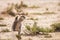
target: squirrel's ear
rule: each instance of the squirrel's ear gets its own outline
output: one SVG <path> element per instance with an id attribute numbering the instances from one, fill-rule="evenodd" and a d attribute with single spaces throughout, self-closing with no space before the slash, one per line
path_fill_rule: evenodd
<path id="1" fill-rule="evenodd" d="M 18 17 L 17 15 L 15 19 L 18 19 Z"/>

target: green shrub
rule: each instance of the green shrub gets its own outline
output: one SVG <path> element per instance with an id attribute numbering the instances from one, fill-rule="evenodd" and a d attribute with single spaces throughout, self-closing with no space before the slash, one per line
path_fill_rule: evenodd
<path id="1" fill-rule="evenodd" d="M 41 31 L 39 32 L 45 32 L 45 29 L 43 28 L 38 29 Z"/>
<path id="2" fill-rule="evenodd" d="M 24 26 L 26 27 L 26 29 L 30 31 L 30 29 L 31 29 L 29 25 Z"/>
<path id="3" fill-rule="evenodd" d="M 0 32 L 10 32 L 9 29 L 5 29 Z"/>
<path id="4" fill-rule="evenodd" d="M 25 26 L 28 31 L 32 33 L 30 34 L 38 34 L 39 32 L 39 28 L 36 23 L 35 21 L 32 27 L 28 26 Z"/>
<path id="5" fill-rule="evenodd" d="M 55 23 L 51 25 L 54 30 L 56 31 L 60 31 L 60 23 Z"/>
<path id="6" fill-rule="evenodd" d="M 42 34 L 47 35 L 49 34 L 47 33 L 54 32 L 53 29 L 47 28 L 39 28 L 38 26 L 34 25 L 31 29 L 30 26 L 27 26 L 26 29 L 32 34 L 40 34 L 38 33 L 42 32 Z"/>
<path id="7" fill-rule="evenodd" d="M 54 32 L 53 29 L 47 28 L 48 27 L 45 28 L 41 27 L 43 28 L 38 28 L 39 32 L 42 32 L 45 33 L 43 32 L 47 33 Z"/>
<path id="8" fill-rule="evenodd" d="M 46 26 L 46 28 L 42 28 L 38 27 L 36 22 L 35 21 L 32 27 L 31 27 L 27 25 L 25 26 L 26 28 L 30 33 L 31 34 L 40 34 L 38 33 L 42 32 L 42 34 L 47 34 L 51 32 L 54 32 L 54 29 L 47 28 Z"/>
<path id="9" fill-rule="evenodd" d="M 0 20 L 4 20 L 5 19 L 0 17 Z"/>
<path id="10" fill-rule="evenodd" d="M 34 25 L 31 29 L 32 34 L 36 34 L 39 33 L 39 32 L 36 26 L 34 28 Z"/>
<path id="11" fill-rule="evenodd" d="M 54 32 L 53 29 L 47 28 L 48 27 L 44 28 L 39 28 L 39 32 L 42 32 L 43 35 L 47 35 L 52 32 Z"/>
<path id="12" fill-rule="evenodd" d="M 54 32 L 53 29 L 48 28 L 46 27 L 47 28 L 42 28 L 38 27 L 36 22 L 35 21 L 32 27 L 28 26 L 25 26 L 28 31 L 32 33 L 30 34 L 40 34 L 38 33 L 42 32 L 42 34 L 47 34 L 51 32 Z"/>
<path id="13" fill-rule="evenodd" d="M 36 22 L 34 22 L 33 27 L 31 29 L 32 34 L 39 34 L 40 30 L 39 27 L 38 27 Z"/>
<path id="14" fill-rule="evenodd" d="M 47 32 L 45 33 L 54 32 L 54 30 L 50 28 L 45 28 L 45 32 Z"/>

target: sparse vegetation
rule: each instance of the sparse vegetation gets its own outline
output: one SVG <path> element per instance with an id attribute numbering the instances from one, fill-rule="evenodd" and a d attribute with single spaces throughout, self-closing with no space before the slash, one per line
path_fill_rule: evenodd
<path id="1" fill-rule="evenodd" d="M 21 2 L 21 4 L 18 5 L 18 4 L 13 4 L 11 5 L 12 6 L 7 8 L 6 13 L 12 16 L 16 16 L 16 14 L 18 12 L 20 11 L 20 8 L 22 8 L 22 7 L 28 7 L 26 4 L 23 4 L 23 2 Z M 14 9 L 14 10 L 13 9 Z M 13 10 L 13 11 L 12 10 Z M 16 13 L 15 12 L 16 12 Z"/>
<path id="2" fill-rule="evenodd" d="M 0 13 L 5 15 L 6 14 L 12 15 L 10 16 L 15 16 L 15 14 L 12 10 L 14 6 L 15 7 L 13 3 L 12 5 L 7 7 L 8 8 L 4 9 L 6 10 Z"/>
<path id="3" fill-rule="evenodd" d="M 38 20 L 38 18 L 34 19 L 37 20 Z"/>
<path id="4" fill-rule="evenodd" d="M 24 0 L 24 3 L 26 3 L 27 2 L 27 4 L 29 4 L 29 7 L 30 5 L 33 5 L 33 6 L 32 6 L 29 8 L 28 5 L 25 4 L 22 4 L 22 5 L 19 4 L 19 5 L 18 4 L 15 4 L 15 2 L 14 1 L 12 1 L 10 3 L 13 3 L 14 2 L 15 5 L 14 6 L 16 9 L 18 15 L 15 14 L 14 12 L 12 12 L 12 8 L 8 8 L 8 10 L 6 12 L 3 12 L 3 14 L 7 13 L 8 14 L 11 15 L 11 16 L 9 16 L 7 15 L 5 16 L 5 15 L 0 15 L 3 16 L 4 18 L 0 18 L 1 21 L 0 23 L 4 22 L 3 23 L 5 22 L 8 23 L 8 26 L 10 26 L 8 27 L 9 29 L 4 29 L 7 28 L 7 24 L 0 24 L 0 30 L 2 30 L 0 34 L 0 40 L 13 40 L 14 39 L 14 40 L 18 40 L 20 38 L 20 40 L 60 40 L 59 36 L 60 36 L 59 34 L 60 34 L 60 23 L 55 23 L 51 25 L 52 26 L 52 29 L 49 28 L 47 27 L 45 28 L 45 26 L 49 26 L 50 25 L 50 23 L 53 23 L 54 22 L 54 19 L 55 21 L 57 20 L 57 21 L 59 21 L 59 18 L 60 16 L 59 15 L 60 12 L 59 11 L 60 11 L 59 7 L 60 7 L 60 3 L 59 4 L 57 4 L 57 6 L 56 6 L 56 2 L 52 1 L 51 2 L 47 2 L 47 3 L 43 1 L 43 3 L 42 2 L 40 3 L 40 1 L 39 0 L 36 0 L 34 1 L 35 2 L 30 4 L 31 1 L 29 2 L 29 1 L 26 1 Z M 22 26 L 21 25 L 22 29 L 20 30 L 20 32 L 19 31 L 14 31 L 14 32 L 12 32 L 9 30 L 11 28 L 13 21 L 15 20 L 15 16 L 18 16 L 18 22 L 20 17 L 22 16 L 21 14 L 18 14 L 18 12 L 21 12 L 21 13 L 23 12 L 26 13 L 26 15 L 23 15 L 23 16 L 26 16 L 26 19 L 22 22 Z M 25 35 L 23 31 L 26 31 L 26 33 L 32 34 L 31 35 L 28 35 L 28 34 L 26 35 L 26 34 Z M 34 22 L 34 24 L 33 24 L 33 21 L 37 21 L 38 22 L 38 25 L 37 24 L 36 22 Z M 17 33 L 19 33 L 22 32 L 23 34 L 22 35 L 21 34 L 19 35 Z M 37 3 L 39 6 L 35 6 L 36 5 L 36 1 L 37 1 Z M 56 31 L 56 33 L 51 33 L 52 32 Z M 42 8 L 40 9 L 40 7 L 39 7 L 41 5 Z M 22 11 L 20 11 L 20 8 L 22 9 Z M 37 13 L 32 13 L 32 12 L 37 12 Z M 31 15 L 28 15 L 29 13 L 31 13 Z M 15 27 L 16 29 L 18 29 L 18 27 Z M 52 35 L 49 35 L 50 32 Z M 30 23 L 28 25 L 25 24 Z M 33 25 L 31 26 L 31 22 Z M 7 5 L 4 4 L 7 7 Z M 50 11 L 53 11 L 53 12 L 50 12 Z M 55 14 L 55 11 L 56 11 L 56 14 Z M 11 16 L 14 16 L 14 17 L 11 17 Z M 9 19 L 9 17 L 12 19 Z M 44 26 L 44 27 L 41 27 L 41 26 Z M 33 5 L 35 3 L 35 5 Z M 49 8 L 51 9 L 49 10 Z M 46 10 L 47 12 L 45 12 Z M 26 12 L 28 12 L 27 14 Z M 30 16 L 31 18 L 29 18 Z M 27 20 L 29 18 L 29 20 Z M 51 19 L 49 20 L 49 18 Z M 25 27 L 24 25 L 26 25 Z M 26 30 L 24 30 L 26 28 Z M 29 31 L 27 32 L 27 30 Z M 15 34 L 17 34 L 16 36 Z M 10 39 L 8 39 L 9 37 Z M 39 4 L 38 1 L 39 1 Z M 45 10 L 44 10 L 45 7 Z M 47 14 L 47 15 L 44 15 Z M 16 3 L 18 2 L 18 1 Z M 54 6 L 52 7 L 52 6 Z M 3 9 L 3 7 L 2 8 Z M 39 11 L 41 11 L 39 12 Z M 58 14 L 56 15 L 56 14 Z M 21 15 L 19 16 L 19 15 Z M 5 19 L 7 19 L 5 20 Z M 55 19 L 57 19 L 55 20 Z M 2 20 L 4 20 L 2 21 Z M 45 23 L 45 22 L 47 22 Z M 19 23 L 18 24 L 19 25 Z M 40 25 L 42 25 L 40 26 Z M 22 36 L 20 37 L 20 36 Z M 22 39 L 21 38 L 22 37 Z M 21 0 L 20 0 L 21 1 Z M 49 1 L 49 0 L 48 0 Z M 2 1 L 3 2 L 3 1 Z M 9 2 L 9 1 L 8 1 Z M 58 6 L 59 5 L 59 6 Z M 49 6 L 50 6 L 50 7 Z M 21 7 L 22 7 L 22 8 Z M 49 8 L 48 7 L 49 7 Z M 52 10 L 51 10 L 52 9 Z M 55 9 L 55 10 L 54 10 Z M 40 13 L 41 12 L 41 13 Z M 44 13 L 43 12 L 44 12 Z M 55 15 L 55 16 L 54 15 Z M 56 18 L 55 17 L 56 17 Z M 8 19 L 9 19 L 9 20 Z M 8 20 L 8 21 L 7 21 Z M 29 25 L 30 25 L 30 26 Z M 39 26 L 38 25 L 39 25 Z M 3 29 L 3 30 L 2 29 Z M 58 32 L 57 32 L 58 31 Z M 12 35 L 11 35 L 12 34 Z M 56 37 L 55 37 L 56 36 Z M 54 37 L 55 37 L 55 38 Z M 16 39 L 17 38 L 17 39 Z"/>
<path id="5" fill-rule="evenodd" d="M 39 33 L 38 27 L 39 28 L 36 24 L 35 22 L 32 28 L 30 26 L 26 25 L 26 29 L 31 33 L 29 34 L 35 34 Z"/>
<path id="6" fill-rule="evenodd" d="M 28 19 L 31 20 L 38 20 L 38 18 L 33 19 L 35 18 L 33 18 Z"/>
<path id="7" fill-rule="evenodd" d="M 42 34 L 47 34 L 51 32 L 54 32 L 53 29 L 47 28 L 41 28 L 37 26 L 36 22 L 35 21 L 32 27 L 31 27 L 27 25 L 26 24 L 26 28 L 30 33 L 31 34 L 40 34 L 38 33 L 42 32 Z"/>
<path id="8" fill-rule="evenodd" d="M 38 6 L 32 5 L 34 6 L 28 7 L 31 8 L 41 8 Z"/>
<path id="9" fill-rule="evenodd" d="M 39 28 L 39 31 L 42 32 L 43 35 L 47 35 L 52 32 L 54 32 L 53 29 L 47 28 L 48 27 L 44 28 Z"/>
<path id="10" fill-rule="evenodd" d="M 42 14 L 55 14 L 55 12 L 45 12 Z"/>
<path id="11" fill-rule="evenodd" d="M 56 31 L 60 31 L 60 23 L 55 23 L 51 25 L 54 30 Z"/>
<path id="12" fill-rule="evenodd" d="M 15 8 L 18 9 L 22 8 L 20 7 L 25 7 L 25 8 L 29 6 L 25 4 L 23 4 L 23 1 L 21 1 L 21 4 L 17 5 L 19 4 L 15 4 Z"/>
<path id="13" fill-rule="evenodd" d="M 29 25 L 24 26 L 26 27 L 29 32 L 31 29 Z"/>
<path id="14" fill-rule="evenodd" d="M 0 39 L 1 40 L 12 40 L 8 38 L 9 39 Z"/>
<path id="15" fill-rule="evenodd" d="M 30 18 L 30 20 L 34 20 L 34 18 Z"/>
<path id="16" fill-rule="evenodd" d="M 36 21 L 33 25 L 33 27 L 31 29 L 32 34 L 39 34 L 40 30 L 39 32 L 39 28 L 36 23 Z"/>
<path id="17" fill-rule="evenodd" d="M 46 12 L 42 13 L 30 13 L 34 15 L 39 15 L 50 14 L 57 14 L 54 12 Z M 46 10 L 48 10 L 47 8 Z"/>
<path id="18" fill-rule="evenodd" d="M 23 3 L 23 2 L 22 0 L 20 6 L 23 7 L 29 7 L 27 5 Z"/>
<path id="19" fill-rule="evenodd" d="M 15 15 L 11 10 L 8 14 L 12 16 L 16 16 Z"/>
<path id="20" fill-rule="evenodd" d="M 6 12 L 10 15 L 13 16 L 15 16 L 15 14 L 12 10 L 14 5 L 11 5 L 11 7 L 8 7 Z"/>
<path id="21" fill-rule="evenodd" d="M 52 29 L 48 28 L 40 28 L 40 32 L 44 32 L 43 33 L 45 32 L 46 33 L 52 32 Z"/>
<path id="22" fill-rule="evenodd" d="M 17 38 L 21 38 L 20 35 L 16 35 Z"/>
<path id="23" fill-rule="evenodd" d="M 8 25 L 5 24 L 0 24 L 0 26 L 2 26 L 3 27 Z"/>
<path id="24" fill-rule="evenodd" d="M 0 32 L 10 32 L 9 29 L 5 29 Z"/>
<path id="25" fill-rule="evenodd" d="M 29 7 L 25 4 L 21 5 L 24 7 Z"/>

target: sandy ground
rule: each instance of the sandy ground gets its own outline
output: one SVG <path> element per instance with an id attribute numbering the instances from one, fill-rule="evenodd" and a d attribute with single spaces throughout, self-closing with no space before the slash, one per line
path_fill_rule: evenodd
<path id="1" fill-rule="evenodd" d="M 31 1 L 30 2 L 26 0 L 26 1 L 24 0 L 25 2 L 24 3 L 29 5 L 30 4 L 30 5 L 34 5 L 34 3 L 36 3 L 36 5 L 40 6 L 40 8 L 34 8 L 32 9 L 32 8 L 23 8 L 23 11 L 28 13 L 43 13 L 43 12 L 46 12 L 46 8 L 48 8 L 49 10 L 48 10 L 49 12 L 55 12 L 56 14 L 51 14 L 50 15 L 48 14 L 48 15 L 32 15 L 32 14 L 30 14 L 28 18 L 33 17 L 33 18 L 38 18 L 37 24 L 38 23 L 38 26 L 41 26 L 41 27 L 50 27 L 50 26 L 52 23 L 60 22 L 60 11 L 59 10 L 60 10 L 60 6 L 57 5 L 60 2 L 60 0 L 53 0 L 53 1 L 51 0 L 51 1 L 48 1 L 46 0 L 46 1 L 43 1 L 41 0 L 41 2 L 38 0 L 35 1 L 34 0 Z M 15 17 L 11 17 L 11 16 L 9 16 L 7 17 L 7 16 L 3 16 L 1 15 L 1 17 L 3 17 L 5 19 L 0 21 L 0 24 L 6 24 L 7 26 L 6 27 L 0 27 L 0 31 L 4 29 L 9 29 L 11 32 L 8 32 L 8 33 L 0 33 L 0 40 L 17 40 L 16 36 L 17 32 L 14 32 L 12 31 L 12 24 L 13 24 L 14 20 Z M 44 35 L 37 35 L 37 36 L 24 36 L 24 35 L 22 35 L 22 40 L 29 40 L 29 39 L 32 39 L 32 40 L 60 40 L 59 36 L 60 37 L 60 32 L 51 33 L 52 36 L 52 38 L 44 38 Z M 3 9 L 6 10 L 4 9 L 4 4 L 6 8 L 8 6 L 7 3 L 12 3 L 12 2 L 17 3 L 18 1 L 16 2 L 16 0 L 15 0 L 15 2 L 13 1 L 10 2 L 10 1 L 6 1 L 6 0 L 0 0 L 0 3 L 1 3 L 0 6 L 1 6 L 0 8 L 2 9 L 0 11 L 2 11 Z M 22 30 L 21 33 L 23 33 L 24 30 L 25 29 L 25 26 L 24 25 L 26 25 L 26 24 L 33 24 L 33 20 L 27 20 L 27 18 L 22 22 Z M 32 1 L 34 1 L 33 3 Z M 36 3 L 37 1 L 38 3 Z M 3 3 L 3 5 L 1 5 Z M 38 1 L 39 1 L 39 2 Z M 5 2 L 6 2 L 6 3 Z M 5 4 L 4 3 L 5 3 Z"/>

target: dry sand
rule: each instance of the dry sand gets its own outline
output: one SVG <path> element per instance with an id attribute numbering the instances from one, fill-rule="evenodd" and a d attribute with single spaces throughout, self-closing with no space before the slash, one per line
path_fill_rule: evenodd
<path id="1" fill-rule="evenodd" d="M 37 0 L 35 1 L 35 0 L 32 0 L 32 1 L 31 0 L 24 0 L 24 3 L 30 6 L 32 5 L 37 5 L 40 6 L 40 8 L 34 8 L 32 9 L 32 8 L 23 8 L 23 11 L 28 13 L 43 13 L 43 12 L 46 12 L 46 8 L 50 9 L 48 11 L 50 12 L 55 12 L 56 14 L 51 14 L 50 15 L 48 14 L 48 15 L 32 15 L 32 14 L 29 14 L 29 17 L 28 18 L 33 17 L 33 18 L 38 18 L 37 24 L 38 23 L 38 26 L 41 26 L 41 27 L 50 27 L 51 24 L 53 23 L 60 22 L 60 11 L 57 11 L 60 10 L 60 6 L 58 6 L 58 3 L 60 3 L 60 0 L 44 0 L 42 1 L 42 0 L 40 1 L 40 0 Z M 4 18 L 4 20 L 0 21 L 0 25 L 2 23 L 2 24 L 7 24 L 7 27 L 0 27 L 0 32 L 1 30 L 6 29 L 6 28 L 9 29 L 11 32 L 6 32 L 6 33 L 0 33 L 0 40 L 17 40 L 16 36 L 17 32 L 13 32 L 13 31 L 11 31 L 12 30 L 12 24 L 13 24 L 14 20 L 15 17 L 11 17 L 11 16 L 3 16 L 1 15 Z M 24 35 L 22 35 L 22 40 L 29 40 L 29 39 L 32 39 L 32 40 L 60 40 L 59 36 L 60 37 L 60 32 L 51 33 L 52 36 L 52 38 L 44 38 L 44 35 L 37 35 L 37 36 L 24 36 Z M 5 10 L 6 7 L 9 6 L 7 5 L 8 3 L 19 3 L 20 1 L 18 0 L 16 1 L 16 0 L 0 0 L 0 5 L 1 7 L 0 7 L 0 13 L 1 11 Z M 24 29 L 25 29 L 25 26 L 24 26 L 25 24 L 28 24 L 30 23 L 33 24 L 33 21 L 32 20 L 27 20 L 27 18 L 22 22 L 23 25 L 22 25 L 22 31 L 21 31 L 23 33 Z M 32 2 L 32 1 L 34 1 Z"/>

